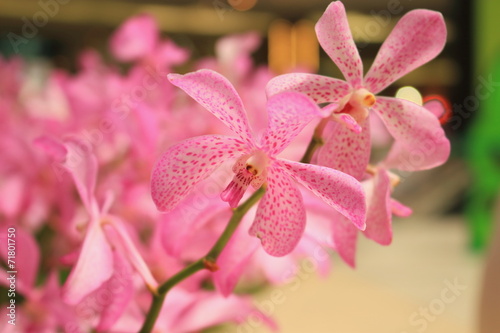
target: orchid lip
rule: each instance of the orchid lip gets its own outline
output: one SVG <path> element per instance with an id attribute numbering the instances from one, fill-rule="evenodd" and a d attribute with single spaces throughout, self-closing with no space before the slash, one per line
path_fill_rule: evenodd
<path id="1" fill-rule="evenodd" d="M 258 150 L 250 155 L 245 155 L 239 158 L 233 167 L 233 171 L 235 175 L 232 180 L 221 194 L 221 199 L 229 203 L 232 208 L 236 207 L 246 191 L 249 185 L 257 189 L 263 184 L 267 177 L 267 167 L 269 163 L 269 157 L 262 151 Z"/>
<path id="2" fill-rule="evenodd" d="M 267 155 L 263 152 L 259 150 L 260 151 L 257 151 L 252 155 L 248 159 L 245 164 L 245 167 L 247 171 L 251 173 L 255 176 L 258 176 L 263 173 L 263 172 L 267 167 L 269 163 L 269 159 Z"/>

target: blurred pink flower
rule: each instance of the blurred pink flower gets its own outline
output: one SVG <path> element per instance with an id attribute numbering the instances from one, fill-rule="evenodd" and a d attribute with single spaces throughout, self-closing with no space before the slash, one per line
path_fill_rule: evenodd
<path id="1" fill-rule="evenodd" d="M 62 144 L 47 137 L 41 137 L 35 143 L 42 148 L 64 167 L 72 177 L 84 206 L 89 216 L 89 220 L 82 246 L 78 259 L 63 288 L 63 300 L 69 304 L 75 305 L 79 303 L 87 296 L 100 288 L 107 288 L 106 284 L 118 273 L 122 274 L 129 262 L 142 277 L 150 290 L 156 290 L 157 284 L 120 220 L 116 217 L 106 214 L 111 204 L 110 196 L 104 206 L 100 209 L 94 194 L 97 175 L 97 160 L 91 149 L 78 139 L 68 138 Z M 102 314 L 100 327 L 107 327 L 112 325 L 119 317 L 132 297 L 133 289 L 130 285 L 112 298 L 110 304 Z M 122 256 L 127 258 L 128 262 L 123 261 Z M 112 227 L 107 230 L 107 226 Z"/>

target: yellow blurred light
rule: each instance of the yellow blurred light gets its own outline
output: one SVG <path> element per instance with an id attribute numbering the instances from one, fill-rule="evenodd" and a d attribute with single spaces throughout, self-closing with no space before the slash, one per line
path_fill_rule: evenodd
<path id="1" fill-rule="evenodd" d="M 314 28 L 314 23 L 308 20 L 301 20 L 294 24 L 284 20 L 279 19 L 272 22 L 268 32 L 268 59 L 269 65 L 272 71 L 277 74 L 281 74 L 289 72 L 292 70 L 298 70 L 312 72 L 316 72 L 319 66 L 319 47 Z"/>
<path id="2" fill-rule="evenodd" d="M 398 98 L 404 99 L 415 103 L 421 106 L 423 105 L 423 100 L 422 96 L 419 91 L 415 88 L 410 86 L 406 86 L 399 89 L 398 90 L 395 97 Z"/>
<path id="3" fill-rule="evenodd" d="M 285 73 L 291 69 L 294 61 L 292 51 L 292 40 L 291 36 L 292 32 L 292 25 L 287 21 L 279 19 L 274 21 L 269 28 L 268 37 L 268 59 L 269 65 L 272 71 L 277 74 Z"/>

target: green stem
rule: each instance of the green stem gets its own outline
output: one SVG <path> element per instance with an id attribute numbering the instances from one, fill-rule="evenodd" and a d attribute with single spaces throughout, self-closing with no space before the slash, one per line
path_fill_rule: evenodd
<path id="1" fill-rule="evenodd" d="M 256 191 L 241 205 L 234 209 L 233 214 L 225 229 L 217 241 L 208 253 L 204 257 L 189 265 L 172 277 L 158 287 L 156 292 L 153 296 L 152 303 L 148 312 L 144 323 L 139 333 L 147 333 L 151 332 L 158 317 L 167 293 L 177 284 L 199 271 L 206 269 L 213 271 L 217 270 L 216 261 L 239 225 L 243 217 L 254 204 L 264 195 L 265 191 L 264 186 Z"/>
<path id="2" fill-rule="evenodd" d="M 301 160 L 299 161 L 302 163 L 310 163 L 312 159 L 313 155 L 317 148 L 318 148 L 324 144 L 323 138 L 322 137 L 324 128 L 328 124 L 329 118 L 325 118 L 318 124 L 315 130 L 312 138 Z"/>
<path id="3" fill-rule="evenodd" d="M 263 186 L 252 194 L 243 204 L 234 209 L 233 214 L 222 234 L 214 245 L 206 255 L 183 269 L 158 287 L 156 293 L 153 294 L 153 299 L 151 305 L 140 333 L 149 333 L 151 332 L 158 317 L 166 296 L 169 291 L 177 284 L 199 271 L 206 269 L 213 271 L 217 270 L 216 261 L 239 225 L 243 217 L 248 211 L 265 193 L 265 187 Z M 312 138 L 300 162 L 309 164 L 315 151 L 324 143 L 322 137 L 323 131 L 329 120 L 324 118 L 318 125 L 315 130 Z"/>

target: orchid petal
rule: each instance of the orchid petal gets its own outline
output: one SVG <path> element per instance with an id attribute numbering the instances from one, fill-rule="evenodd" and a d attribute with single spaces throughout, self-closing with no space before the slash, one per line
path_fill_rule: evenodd
<path id="1" fill-rule="evenodd" d="M 359 180 L 364 176 L 366 168 L 369 162 L 371 150 L 371 143 L 369 117 L 361 124 L 362 132 L 358 134 L 347 128 L 341 124 L 334 122 L 330 122 L 325 129 L 325 134 L 324 145 L 317 150 L 317 164 L 328 167 L 348 174 Z"/>
<path id="2" fill-rule="evenodd" d="M 269 318 L 256 309 L 254 307 L 250 298 L 232 295 L 226 298 L 216 293 L 199 291 L 191 296 L 191 303 L 185 307 L 183 312 L 178 315 L 170 330 L 167 331 L 173 333 L 197 332 L 209 327 L 229 322 L 243 323 L 250 314 L 253 318 L 258 317 L 259 321 L 263 323 L 272 329 L 276 328 L 276 324 Z M 169 302 L 168 297 L 163 309 L 171 309 L 176 307 L 178 303 Z M 180 289 L 175 292 L 180 293 Z M 207 317 L 207 313 L 212 314 Z"/>
<path id="3" fill-rule="evenodd" d="M 405 205 L 394 199 L 391 199 L 390 201 L 392 213 L 397 216 L 402 217 L 407 217 L 411 215 L 412 213 L 412 209 L 409 207 Z"/>
<path id="4" fill-rule="evenodd" d="M 175 74 L 169 74 L 168 78 L 171 83 L 185 91 L 190 96 L 220 120 L 247 143 L 252 145 L 253 139 L 247 117 L 246 112 L 240 97 L 231 83 L 223 76 L 215 71 L 204 69 L 183 75 Z"/>
<path id="5" fill-rule="evenodd" d="M 365 230 L 365 223 L 366 207 L 364 190 L 359 182 L 354 178 L 342 172 L 336 170 L 321 166 L 283 160 L 279 161 L 290 175 L 296 180 L 346 217 L 353 222 L 354 225 L 361 230 Z"/>
<path id="6" fill-rule="evenodd" d="M 212 235 L 204 231 L 209 230 L 208 224 L 218 218 L 223 218 L 232 211 L 227 207 L 227 203 L 220 200 L 220 196 L 216 195 L 212 197 L 205 193 L 194 193 L 189 196 L 173 210 L 165 214 L 160 228 L 161 242 L 164 249 L 168 254 L 177 258 L 188 258 L 192 251 L 186 251 L 186 244 L 194 242 L 193 238 L 197 236 L 202 236 L 211 237 Z M 207 252 L 214 241 L 210 239 L 210 246 L 206 249 L 200 244 L 200 240 L 196 238 L 197 247 L 193 250 L 198 258 L 198 251 Z M 204 200 L 206 197 L 206 204 L 200 205 L 199 195 L 203 195 Z"/>
<path id="7" fill-rule="evenodd" d="M 34 144 L 39 147 L 43 149 L 46 154 L 55 161 L 58 162 L 63 163 L 68 153 L 67 148 L 63 144 L 58 141 L 47 136 L 42 136 L 34 140 Z"/>
<path id="8" fill-rule="evenodd" d="M 98 221 L 94 220 L 90 222 L 86 236 L 77 262 L 70 274 L 63 289 L 63 299 L 70 304 L 78 304 L 84 297 L 98 288 L 113 275 L 113 257 L 111 248 Z"/>
<path id="9" fill-rule="evenodd" d="M 384 167 L 408 171 L 412 171 L 429 169 L 443 164 L 448 158 L 450 153 L 450 144 L 436 116 L 424 108 L 414 103 L 400 99 L 384 97 L 379 97 L 373 109 L 380 115 L 388 130 L 396 141 L 384 162 L 382 163 Z"/>
<path id="10" fill-rule="evenodd" d="M 236 79 L 241 79 L 245 77 L 252 68 L 253 64 L 251 54 L 258 48 L 261 43 L 261 36 L 256 32 L 250 32 L 241 34 L 231 35 L 222 38 L 217 41 L 215 47 L 215 51 L 218 62 L 226 74 Z"/>
<path id="11" fill-rule="evenodd" d="M 155 48 L 159 38 L 159 30 L 157 24 L 152 16 L 146 14 L 142 14 L 131 18 L 121 25 L 118 29 L 112 36 L 110 40 L 110 48 L 111 52 L 116 59 L 124 62 L 137 60 L 145 57 L 151 54 Z"/>
<path id="12" fill-rule="evenodd" d="M 334 121 L 339 123 L 343 125 L 344 127 L 357 134 L 361 133 L 363 129 L 357 122 L 355 118 L 351 115 L 347 113 L 333 113 L 331 116 L 333 120 Z"/>
<path id="13" fill-rule="evenodd" d="M 346 82 L 342 80 L 314 74 L 292 73 L 294 74 L 286 74 L 275 77 L 269 81 L 266 87 L 266 92 L 269 97 L 285 91 L 294 91 L 302 93 L 310 97 L 317 103 L 337 102 L 351 92 L 351 86 Z"/>
<path id="14" fill-rule="evenodd" d="M 413 70 L 421 66 L 436 57 L 442 50 L 446 42 L 446 26 L 442 15 L 438 12 L 428 10 L 418 9 L 409 12 L 401 18 L 391 33 L 387 38 L 381 47 L 374 62 L 365 77 L 365 87 L 374 94 L 378 93 L 398 79 Z"/>
<path id="15" fill-rule="evenodd" d="M 355 88 L 362 83 L 363 71 L 363 65 L 354 41 L 348 23 L 345 8 L 341 1 L 334 1 L 328 7 L 316 25 L 316 32 L 320 45 L 339 68 L 348 82 Z"/>
<path id="16" fill-rule="evenodd" d="M 261 143 L 264 148 L 270 156 L 275 156 L 288 146 L 311 120 L 321 115 L 321 110 L 311 99 L 304 95 L 296 92 L 286 92 L 270 97 L 267 104 L 268 116 L 268 126 L 262 138 Z"/>
<path id="17" fill-rule="evenodd" d="M 160 211 L 168 211 L 173 209 L 181 200 L 187 196 L 196 184 L 206 178 L 219 166 L 228 159 L 243 155 L 249 149 L 244 143 L 235 138 L 222 136 L 213 136 L 209 135 L 188 139 L 168 149 L 160 158 L 153 169 L 151 181 L 151 188 L 153 200 Z"/>
<path id="18" fill-rule="evenodd" d="M 390 196 L 391 194 L 390 179 L 386 170 L 382 169 L 378 169 L 376 174 L 373 179 L 374 183 L 373 193 L 371 195 L 371 199 L 368 206 L 367 218 L 366 222 L 367 226 L 364 232 L 366 237 L 382 245 L 389 245 L 392 240 L 392 217 Z"/>
<path id="19" fill-rule="evenodd" d="M 257 237 L 261 240 L 264 250 L 271 255 L 279 257 L 290 253 L 295 247 L 299 241 L 304 231 L 306 219 L 306 214 L 300 191 L 282 169 L 271 166 L 268 169 L 268 184 L 264 197 L 259 204 L 255 219 L 249 231 L 250 235 Z"/>
<path id="20" fill-rule="evenodd" d="M 112 244 L 117 246 L 121 249 L 121 253 L 125 255 L 130 263 L 135 269 L 143 279 L 145 283 L 150 290 L 156 290 L 158 284 L 156 280 L 153 276 L 146 263 L 139 252 L 139 251 L 126 230 L 124 224 L 120 219 L 111 216 L 107 216 L 107 221 L 113 228 L 116 233 L 117 238 L 113 238 L 117 241 Z"/>
<path id="21" fill-rule="evenodd" d="M 162 40 L 155 49 L 153 54 L 154 60 L 159 66 L 167 66 L 178 65 L 182 64 L 188 60 L 190 55 L 188 50 L 180 47 L 170 40 Z"/>
<path id="22" fill-rule="evenodd" d="M 90 215 L 95 218 L 98 214 L 98 207 L 94 197 L 94 192 L 97 175 L 97 160 L 91 149 L 82 141 L 76 138 L 69 138 L 64 141 L 64 144 L 45 136 L 39 138 L 34 141 L 35 145 L 41 147 L 56 162 L 61 163 L 64 168 L 71 174 L 78 192 L 83 203 Z"/>
<path id="23" fill-rule="evenodd" d="M 118 253 L 114 252 L 113 254 L 114 272 L 110 279 L 104 283 L 97 293 L 102 289 L 102 292 L 112 294 L 105 301 L 106 304 L 101 304 L 103 306 L 99 322 L 96 328 L 97 332 L 108 332 L 123 314 L 127 306 L 133 297 L 134 293 L 134 286 L 132 278 L 132 272 L 124 259 Z"/>
<path id="24" fill-rule="evenodd" d="M 434 99 L 436 100 L 431 100 L 425 103 L 424 103 L 423 107 L 428 110 L 438 118 L 439 118 L 446 112 L 445 107 L 442 102 L 438 101 L 440 100 Z"/>
<path id="25" fill-rule="evenodd" d="M 217 260 L 217 264 L 219 268 L 213 275 L 214 284 L 224 297 L 228 297 L 232 292 L 237 283 L 247 267 L 255 252 L 259 248 L 260 244 L 256 238 L 250 237 L 242 231 L 237 231 L 222 252 Z M 242 230 L 241 228 L 237 230 Z"/>
<path id="26" fill-rule="evenodd" d="M 357 239 L 358 229 L 344 216 L 340 214 L 335 214 L 334 219 L 332 225 L 332 238 L 337 252 L 344 261 L 350 266 L 354 268 L 357 243 L 356 245 Z"/>
<path id="27" fill-rule="evenodd" d="M 31 185 L 25 184 L 25 179 L 21 176 L 16 175 L 12 175 L 4 178 L 0 180 L 0 214 L 4 216 L 9 219 L 15 219 L 17 215 L 22 211 L 23 207 L 23 201 L 25 198 L 26 189 Z"/>
<path id="28" fill-rule="evenodd" d="M 94 192 L 96 183 L 98 163 L 96 158 L 90 147 L 86 145 L 78 139 L 74 138 L 69 138 L 64 142 L 68 152 L 63 166 L 70 172 L 74 180 L 76 187 L 87 210 L 91 216 L 97 216 L 98 212 L 97 202 L 95 201 Z"/>

